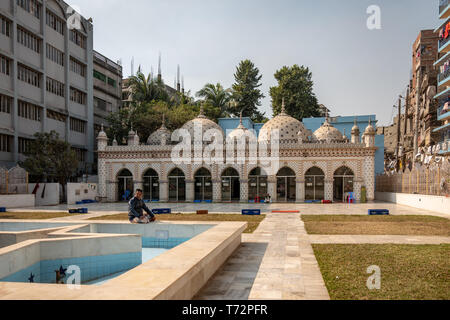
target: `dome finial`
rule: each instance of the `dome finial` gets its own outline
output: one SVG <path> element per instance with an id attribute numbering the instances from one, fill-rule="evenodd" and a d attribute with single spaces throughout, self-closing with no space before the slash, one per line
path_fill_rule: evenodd
<path id="1" fill-rule="evenodd" d="M 241 109 L 240 116 L 240 125 L 243 125 L 243 112 Z"/>
<path id="2" fill-rule="evenodd" d="M 281 114 L 285 115 L 286 114 L 285 99 L 283 96 L 282 101 L 282 107 Z"/>

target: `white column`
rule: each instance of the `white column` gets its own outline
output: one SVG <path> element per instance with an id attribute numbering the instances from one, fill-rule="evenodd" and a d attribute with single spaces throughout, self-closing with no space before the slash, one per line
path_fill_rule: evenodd
<path id="1" fill-rule="evenodd" d="M 300 179 L 296 180 L 296 202 L 299 203 L 303 203 L 305 200 L 305 180 L 303 179 Z"/>
<path id="2" fill-rule="evenodd" d="M 271 197 L 272 202 L 276 202 L 277 200 L 277 187 L 276 189 L 277 180 L 275 176 L 270 176 L 268 179 L 268 192 Z"/>
<path id="3" fill-rule="evenodd" d="M 329 201 L 333 201 L 333 188 L 334 180 L 332 179 L 330 180 L 325 180 L 325 200 Z"/>
<path id="4" fill-rule="evenodd" d="M 160 200 L 160 202 L 168 202 L 169 198 L 168 197 L 168 181 L 166 181 L 162 180 L 164 181 L 159 181 Z"/>
<path id="5" fill-rule="evenodd" d="M 195 182 L 191 180 L 186 180 L 186 202 L 194 202 L 195 198 Z"/>
<path id="6" fill-rule="evenodd" d="M 218 203 L 222 201 L 222 189 L 221 180 L 214 180 L 212 181 L 213 185 L 213 202 Z"/>
<path id="7" fill-rule="evenodd" d="M 243 203 L 248 203 L 249 199 L 248 200 L 248 195 L 249 185 L 248 180 L 240 180 L 240 202 Z"/>

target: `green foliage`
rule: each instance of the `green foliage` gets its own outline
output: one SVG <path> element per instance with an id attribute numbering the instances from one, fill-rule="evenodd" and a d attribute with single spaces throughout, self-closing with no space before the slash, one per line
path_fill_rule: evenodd
<path id="1" fill-rule="evenodd" d="M 261 106 L 261 99 L 265 97 L 260 90 L 262 75 L 259 74 L 259 69 L 249 60 L 241 61 L 234 74 L 235 82 L 232 86 L 232 95 L 234 102 L 230 106 L 229 110 L 232 115 L 239 116 L 242 110 L 243 117 L 249 117 L 253 120 L 258 122 L 264 120 L 264 115 L 258 111 L 258 107 Z"/>
<path id="2" fill-rule="evenodd" d="M 46 177 L 51 180 L 57 181 L 63 185 L 65 185 L 70 178 L 74 176 L 78 167 L 78 162 L 76 154 L 71 148 L 69 143 L 66 142 L 59 139 L 59 134 L 52 130 L 50 133 L 37 133 L 34 135 L 35 139 L 30 144 L 29 150 L 24 153 L 27 159 L 19 164 L 30 173 L 29 174 L 37 178 L 42 179 Z"/>
<path id="3" fill-rule="evenodd" d="M 272 99 L 273 115 L 276 116 L 281 112 L 282 100 L 283 96 L 285 99 L 286 111 L 291 116 L 301 121 L 305 118 L 312 117 L 319 117 L 321 115 L 317 99 L 313 91 L 313 87 L 312 74 L 308 67 L 295 65 L 291 67 L 285 66 L 276 72 L 274 76 L 278 82 L 278 86 L 270 88 L 270 94 Z"/>
<path id="4" fill-rule="evenodd" d="M 216 118 L 228 116 L 227 109 L 229 108 L 229 104 L 231 99 L 231 95 L 230 90 L 225 90 L 223 86 L 219 82 L 215 85 L 208 82 L 201 90 L 197 92 L 196 96 L 203 98 L 205 102 L 215 108 L 220 110 L 220 114 Z"/>
<path id="5" fill-rule="evenodd" d="M 164 82 L 162 80 L 154 79 L 150 73 L 147 77 L 139 70 L 136 75 L 129 78 L 129 85 L 132 90 L 132 96 L 134 104 L 147 103 L 154 101 L 161 101 L 170 102 L 170 97 L 165 88 Z"/>

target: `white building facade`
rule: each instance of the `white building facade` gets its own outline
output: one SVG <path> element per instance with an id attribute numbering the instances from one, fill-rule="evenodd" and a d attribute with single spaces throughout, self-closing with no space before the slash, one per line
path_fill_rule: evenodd
<path id="1" fill-rule="evenodd" d="M 286 114 L 284 107 L 281 114 L 265 124 L 260 133 L 258 138 L 241 124 L 233 131 L 226 135 L 216 123 L 206 118 L 202 111 L 198 117 L 184 125 L 182 129 L 194 136 L 201 133 L 201 143 L 193 143 L 187 157 L 181 162 L 175 149 L 179 147 L 179 143 L 172 143 L 173 134 L 164 125 L 149 137 L 146 144 L 140 144 L 138 135 L 132 130 L 129 134 L 127 146 L 119 146 L 115 140 L 112 145 L 108 145 L 108 138 L 102 129 L 98 138 L 99 199 L 110 202 L 123 201 L 129 198 L 135 189 L 144 189 L 144 199 L 163 202 L 240 202 L 245 203 L 263 201 L 270 196 L 271 202 L 317 202 L 326 201 L 343 202 L 353 198 L 357 202 L 364 196 L 369 201 L 374 200 L 375 186 L 375 129 L 370 123 L 360 140 L 360 130 L 355 123 L 350 141 L 327 121 L 314 133 L 306 129 L 302 123 Z M 213 157 L 204 157 L 212 148 L 213 142 L 217 143 Z M 227 136 L 226 142 L 217 141 L 218 136 Z M 218 132 L 214 139 L 209 139 L 212 132 Z M 230 141 L 235 148 L 230 151 Z"/>

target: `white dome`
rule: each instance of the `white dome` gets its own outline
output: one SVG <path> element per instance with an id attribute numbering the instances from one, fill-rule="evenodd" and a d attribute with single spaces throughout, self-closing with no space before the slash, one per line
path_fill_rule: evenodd
<path id="1" fill-rule="evenodd" d="M 171 134 L 170 130 L 167 129 L 164 124 L 163 124 L 160 129 L 159 129 L 150 135 L 147 141 L 147 145 L 163 145 L 161 144 L 169 145 L 171 141 Z"/>
<path id="2" fill-rule="evenodd" d="M 283 102 L 282 112 L 277 116 L 266 123 L 261 129 L 259 137 L 259 141 L 270 142 L 271 136 L 274 131 L 279 129 L 279 137 L 280 141 L 287 142 L 297 142 L 300 137 L 304 140 L 307 140 L 308 134 L 308 130 L 304 127 L 303 123 L 287 114 Z"/>
<path id="3" fill-rule="evenodd" d="M 229 139 L 233 139 L 236 138 L 237 142 L 243 136 L 247 136 L 248 138 L 251 134 L 254 138 L 254 136 L 253 132 L 249 131 L 243 124 L 242 120 L 242 116 L 238 127 L 230 133 L 228 137 Z M 246 144 L 248 141 L 249 140 L 246 140 Z"/>
<path id="4" fill-rule="evenodd" d="M 200 128 L 201 127 L 202 132 L 202 136 L 204 136 L 207 131 L 212 130 L 218 130 L 223 136 L 223 131 L 222 129 L 218 124 L 211 120 L 206 117 L 203 113 L 203 108 L 202 108 L 199 116 L 183 125 L 182 129 L 184 129 L 188 131 L 189 132 L 191 136 L 192 142 L 194 142 L 194 128 L 196 127 Z"/>
<path id="5" fill-rule="evenodd" d="M 314 132 L 313 136 L 313 140 L 320 141 L 326 141 L 330 142 L 335 141 L 344 141 L 343 136 L 343 134 L 337 129 L 330 124 L 327 119 L 323 125 L 317 130 Z"/>

